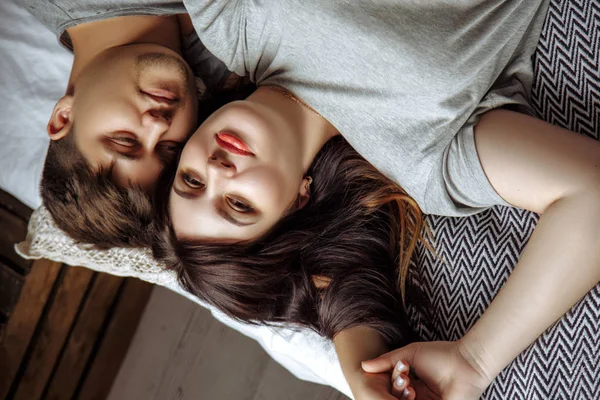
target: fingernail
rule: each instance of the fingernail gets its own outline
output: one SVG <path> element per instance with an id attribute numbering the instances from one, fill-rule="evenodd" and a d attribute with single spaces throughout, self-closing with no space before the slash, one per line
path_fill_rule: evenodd
<path id="1" fill-rule="evenodd" d="M 402 377 L 398 376 L 400 377 L 397 377 L 396 382 L 395 382 L 397 386 L 402 387 L 400 386 L 404 385 L 405 381 Z"/>
<path id="2" fill-rule="evenodd" d="M 410 392 L 407 387 L 403 392 L 402 396 L 405 397 L 409 397 L 410 393 Z"/>
<path id="3" fill-rule="evenodd" d="M 396 370 L 400 372 L 402 372 L 406 370 L 406 365 L 402 362 L 398 362 L 396 366 Z"/>

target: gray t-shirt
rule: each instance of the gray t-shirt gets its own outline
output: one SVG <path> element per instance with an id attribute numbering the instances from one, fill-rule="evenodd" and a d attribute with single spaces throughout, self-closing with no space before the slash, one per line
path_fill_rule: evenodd
<path id="1" fill-rule="evenodd" d="M 188 13 L 181 1 L 163 0 L 106 0 L 102 1 L 94 0 L 20 0 L 24 7 L 56 35 L 67 48 L 72 49 L 71 41 L 66 30 L 71 27 L 85 23 L 121 16 L 142 15 L 151 15 L 162 16 Z M 197 85 L 199 98 L 204 98 L 222 88 L 230 73 L 224 63 L 210 53 L 199 39 L 195 32 L 182 39 L 182 53 L 195 75 L 200 78 Z"/>
<path id="2" fill-rule="evenodd" d="M 491 186 L 482 169 L 475 146 L 473 128 L 482 113 L 493 108 L 511 106 L 527 112 L 532 74 L 531 60 L 547 8 L 547 0 L 474 0 L 452 1 L 429 0 L 401 1 L 212 0 L 208 1 L 184 0 L 199 37 L 211 52 L 224 61 L 229 70 L 248 77 L 259 85 L 272 84 L 287 88 L 330 121 L 357 150 L 383 173 L 405 188 L 426 213 L 455 216 L 469 215 L 496 204 L 506 204 Z"/>

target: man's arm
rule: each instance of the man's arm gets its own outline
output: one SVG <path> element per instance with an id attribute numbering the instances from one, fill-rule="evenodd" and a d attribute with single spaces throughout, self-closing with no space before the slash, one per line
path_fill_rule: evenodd
<path id="1" fill-rule="evenodd" d="M 386 347 L 382 337 L 375 331 L 369 328 L 360 326 L 344 330 L 337 334 L 334 339 L 334 343 L 344 375 L 347 379 L 362 373 L 361 362 L 378 356 L 384 353 L 388 350 Z"/>
<path id="2" fill-rule="evenodd" d="M 388 350 L 381 335 L 375 331 L 366 327 L 359 326 L 353 328 L 347 329 L 336 335 L 334 339 L 335 348 L 345 377 L 349 385 L 356 400 L 391 400 L 402 397 L 399 395 L 409 383 L 406 378 L 406 384 L 400 388 L 396 387 L 392 388 L 391 377 L 391 373 L 372 374 L 368 374 L 363 371 L 361 367 L 361 362 L 378 356 L 382 354 Z M 415 396 L 413 391 L 410 396 L 401 398 L 408 400 L 412 400 Z M 394 391 L 397 397 L 392 396 L 392 389 Z"/>

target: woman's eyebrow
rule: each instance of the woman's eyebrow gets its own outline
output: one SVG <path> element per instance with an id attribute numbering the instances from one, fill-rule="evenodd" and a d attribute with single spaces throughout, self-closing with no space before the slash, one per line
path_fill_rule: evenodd
<path id="1" fill-rule="evenodd" d="M 243 222 L 236 219 L 224 210 L 218 207 L 217 209 L 217 213 L 223 218 L 229 222 L 237 226 L 242 227 L 252 225 L 255 223 L 253 222 Z"/>
<path id="2" fill-rule="evenodd" d="M 173 186 L 173 191 L 179 196 L 185 199 L 192 200 L 197 198 L 199 196 L 198 195 L 194 193 L 186 192 L 179 190 L 174 184 Z"/>

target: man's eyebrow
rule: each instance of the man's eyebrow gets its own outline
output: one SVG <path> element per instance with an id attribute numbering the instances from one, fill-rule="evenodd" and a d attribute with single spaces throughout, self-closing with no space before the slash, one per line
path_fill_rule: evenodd
<path id="1" fill-rule="evenodd" d="M 237 226 L 242 227 L 252 225 L 255 223 L 253 222 L 243 222 L 236 219 L 221 208 L 217 208 L 217 213 L 223 218 L 229 222 Z M 175 187 L 175 184 L 172 188 L 175 193 L 179 196 L 185 199 L 191 200 L 195 199 L 199 196 L 194 193 L 190 193 L 182 191 Z"/>
<path id="2" fill-rule="evenodd" d="M 140 158 L 138 155 L 134 154 L 123 153 L 118 151 L 114 149 L 109 146 L 105 146 L 106 150 L 112 155 L 116 158 L 131 160 L 136 160 Z"/>

